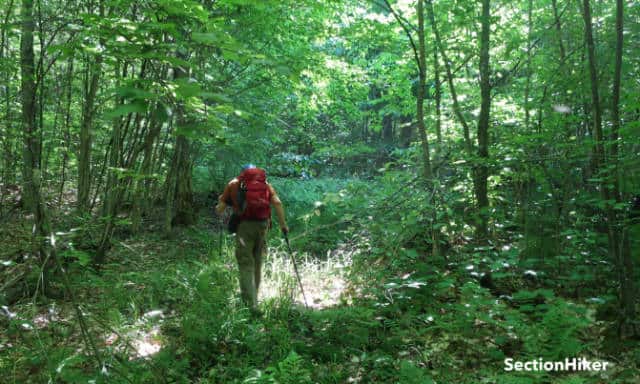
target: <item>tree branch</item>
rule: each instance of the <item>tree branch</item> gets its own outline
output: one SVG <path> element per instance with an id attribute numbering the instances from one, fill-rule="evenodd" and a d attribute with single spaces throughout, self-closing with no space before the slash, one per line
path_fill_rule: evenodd
<path id="1" fill-rule="evenodd" d="M 388 0 L 383 0 L 386 7 L 393 15 L 396 20 L 400 25 L 409 39 L 414 54 L 414 58 L 419 69 L 422 70 L 422 66 L 419 58 L 418 51 L 417 47 L 411 33 L 410 27 L 415 30 L 415 29 L 410 23 L 405 24 L 406 20 L 394 10 Z M 382 6 L 382 4 L 376 3 L 377 5 Z"/>

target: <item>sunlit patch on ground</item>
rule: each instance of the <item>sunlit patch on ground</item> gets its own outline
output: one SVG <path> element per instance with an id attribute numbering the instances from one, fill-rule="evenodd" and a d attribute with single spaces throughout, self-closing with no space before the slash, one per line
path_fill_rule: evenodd
<path id="1" fill-rule="evenodd" d="M 37 315 L 33 318 L 33 324 L 39 328 L 43 328 L 49 325 L 50 322 L 55 322 L 60 320 L 60 312 L 59 308 L 53 305 L 48 308 L 46 312 L 42 312 Z"/>
<path id="2" fill-rule="evenodd" d="M 154 310 L 147 313 L 132 325 L 127 327 L 120 332 L 113 332 L 108 335 L 105 340 L 105 344 L 112 347 L 116 350 L 126 352 L 130 359 L 143 358 L 151 356 L 159 352 L 162 347 L 162 340 L 160 326 L 164 317 L 162 310 Z"/>
<path id="3" fill-rule="evenodd" d="M 347 277 L 348 269 L 351 264 L 353 250 L 341 247 L 328 253 L 325 260 L 312 259 L 306 254 L 294 253 L 298 269 L 309 307 L 319 309 L 334 306 L 348 300 L 345 293 L 348 286 Z M 263 269 L 263 278 L 260 290 L 260 301 L 284 296 L 291 297 L 294 302 L 304 305 L 304 299 L 298 283 L 290 256 L 281 248 L 271 248 Z"/>
<path id="4" fill-rule="evenodd" d="M 15 312 L 7 306 L 0 306 L 0 316 L 1 317 L 14 322 L 19 325 L 21 329 L 29 331 L 36 329 L 44 329 L 49 326 L 51 322 L 69 321 L 69 318 L 63 318 L 60 308 L 54 304 L 53 304 L 45 308 L 37 308 L 35 315 L 32 308 L 31 311 L 25 310 L 22 315 L 19 315 L 17 311 Z"/>

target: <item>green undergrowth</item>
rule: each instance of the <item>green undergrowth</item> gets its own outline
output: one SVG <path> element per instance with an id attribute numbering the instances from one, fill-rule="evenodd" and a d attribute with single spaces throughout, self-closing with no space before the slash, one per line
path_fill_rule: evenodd
<path id="1" fill-rule="evenodd" d="M 251 313 L 239 303 L 233 237 L 213 232 L 204 219 L 194 228 L 181 229 L 169 240 L 151 232 L 115 242 L 106 264 L 99 272 L 84 266 L 80 257 L 64 258 L 71 281 L 60 299 L 44 299 L 41 295 L 6 309 L 0 340 L 0 375 L 9 383 L 372 383 L 638 383 L 640 348 L 631 341 L 608 349 L 611 323 L 600 315 L 607 302 L 606 287 L 588 297 L 569 297 L 567 286 L 557 286 L 547 273 L 554 265 L 532 265 L 521 259 L 521 244 L 505 235 L 489 246 L 477 247 L 468 241 L 470 228 L 457 211 L 455 200 L 466 192 L 462 189 L 435 198 L 418 188 L 417 180 L 389 171 L 375 181 L 326 179 L 302 183 L 282 179 L 273 181 L 284 200 L 291 219 L 291 242 L 312 307 L 305 309 L 279 231 L 271 231 L 271 253 L 265 264 L 261 317 Z M 614 365 L 605 372 L 541 373 L 504 371 L 504 359 L 556 361 L 574 357 L 611 361 Z M 424 236 L 427 227 L 441 229 L 444 256 L 431 256 L 432 239 Z M 481 285 L 482 276 L 491 271 L 494 283 Z M 448 205 L 437 205 L 438 199 L 454 201 Z M 436 215 L 429 209 L 438 206 Z"/>
<path id="2" fill-rule="evenodd" d="M 613 384 L 633 381 L 633 355 L 618 355 L 614 368 L 605 375 L 573 374 L 513 374 L 503 372 L 503 358 L 556 360 L 576 356 L 607 360 L 608 356 L 598 354 L 600 330 L 595 321 L 593 308 L 558 297 L 550 290 L 524 288 L 513 294 L 517 306 L 497 299 L 468 275 L 467 265 L 434 260 L 404 275 L 391 275 L 362 287 L 361 296 L 351 305 L 340 304 L 330 307 L 308 310 L 285 294 L 264 299 L 261 318 L 253 315 L 238 303 L 235 265 L 229 238 L 222 247 L 206 228 L 185 230 L 173 241 L 147 234 L 120 244 L 110 257 L 121 262 L 107 265 L 101 273 L 74 271 L 72 286 L 83 313 L 88 333 L 99 353 L 99 360 L 83 342 L 77 317 L 70 302 L 38 302 L 37 310 L 27 303 L 19 307 L 2 338 L 1 374 L 11 382 L 100 383 L 373 383 L 599 383 L 606 379 Z M 56 314 L 46 325 L 37 318 Z M 274 277 L 278 271 L 268 270 L 266 274 Z"/>
<path id="3" fill-rule="evenodd" d="M 282 200 L 289 219 L 289 226 L 293 231 L 292 235 L 296 240 L 296 244 L 299 248 L 316 256 L 321 256 L 328 250 L 335 248 L 344 238 L 344 231 L 353 221 L 353 214 L 345 210 L 345 206 L 353 199 L 353 190 L 364 188 L 367 184 L 357 179 L 345 179 L 331 178 L 313 179 L 304 181 L 284 178 L 270 178 L 270 182 L 273 184 Z"/>

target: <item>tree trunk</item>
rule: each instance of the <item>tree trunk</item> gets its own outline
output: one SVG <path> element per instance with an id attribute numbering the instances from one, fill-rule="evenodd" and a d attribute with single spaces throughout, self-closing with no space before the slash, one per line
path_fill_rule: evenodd
<path id="1" fill-rule="evenodd" d="M 605 203 L 605 214 L 607 222 L 607 229 L 610 257 L 617 267 L 620 283 L 620 305 L 622 309 L 619 321 L 619 332 L 621 337 L 632 336 L 639 332 L 634 324 L 635 318 L 635 302 L 632 279 L 628 273 L 632 272 L 632 264 L 629 256 L 626 261 L 622 258 L 624 239 L 620 235 L 615 208 L 611 203 L 611 198 L 615 201 L 619 198 L 617 188 L 614 181 L 614 191 L 610 190 L 609 182 L 617 180 L 615 173 L 611 171 L 606 163 L 602 122 L 602 115 L 599 95 L 595 48 L 593 36 L 591 11 L 589 0 L 583 0 L 582 12 L 585 25 L 585 38 L 586 42 L 591 85 L 593 118 L 593 134 L 595 142 L 594 152 L 594 174 L 601 179 L 600 186 L 601 197 Z M 620 73 L 618 67 L 622 60 L 622 10 L 621 5 L 618 1 L 616 22 L 617 36 L 613 100 L 614 104 L 613 117 L 617 126 L 612 129 L 612 134 L 617 135 L 619 124 L 619 107 Z M 613 152 L 617 153 L 617 143 Z M 615 165 L 616 158 L 611 159 Z M 626 266 L 630 269 L 625 272 Z"/>
<path id="2" fill-rule="evenodd" d="M 36 104 L 37 110 L 38 121 L 36 124 L 39 128 L 39 133 L 40 137 L 38 141 L 39 148 L 37 148 L 37 152 L 39 155 L 41 185 L 45 183 L 46 175 L 46 156 L 43 160 L 43 150 L 42 146 L 45 141 L 44 134 L 45 134 L 44 123 L 44 97 L 46 88 L 44 64 L 47 54 L 45 46 L 43 24 L 41 9 L 41 1 L 37 0 L 37 7 L 39 42 L 39 50 L 40 50 L 38 62 L 36 66 L 37 71 L 36 78 L 38 79 L 36 83 L 36 93 L 38 100 Z"/>
<path id="3" fill-rule="evenodd" d="M 179 147 L 176 167 L 177 171 L 176 178 L 175 209 L 174 224 L 187 226 L 195 223 L 195 212 L 193 204 L 192 173 L 193 163 L 191 157 L 191 146 L 189 140 L 183 135 L 177 136 L 177 149 Z"/>
<path id="4" fill-rule="evenodd" d="M 192 164 L 190 149 L 190 144 L 187 138 L 179 132 L 188 122 L 184 106 L 181 101 L 177 109 L 177 130 L 178 130 L 171 168 L 167 177 L 166 192 L 165 223 L 164 229 L 166 235 L 171 235 L 172 225 L 192 225 L 195 221 L 195 211 L 193 205 L 192 178 Z M 180 79 L 188 77 L 188 73 L 183 69 L 179 67 L 174 67 L 174 79 Z"/>
<path id="5" fill-rule="evenodd" d="M 393 132 L 394 134 L 393 127 L 393 115 L 391 114 L 385 114 L 382 119 L 382 136 L 383 142 L 388 143 L 392 143 L 394 137 Z"/>
<path id="6" fill-rule="evenodd" d="M 154 143 L 159 135 L 163 123 L 153 119 L 150 124 L 150 127 L 144 140 L 143 157 L 142 163 L 139 170 L 140 176 L 136 183 L 133 202 L 132 229 L 133 233 L 139 232 L 142 220 L 142 216 L 146 213 L 148 206 L 150 184 L 148 180 L 152 170 L 152 162 Z"/>
<path id="7" fill-rule="evenodd" d="M 611 225 L 612 241 L 616 241 L 618 245 L 617 264 L 619 268 L 621 317 L 620 322 L 620 336 L 625 337 L 634 336 L 640 334 L 640 328 L 635 324 L 637 315 L 635 308 L 635 304 L 637 300 L 633 277 L 634 265 L 630 246 L 628 225 L 618 225 L 623 222 L 624 212 L 616 212 L 612 215 L 616 219 Z M 612 127 L 610 140 L 611 166 L 607 168 L 612 172 L 607 178 L 613 187 L 612 191 L 615 202 L 619 206 L 622 201 L 620 187 L 618 165 L 618 145 L 620 122 L 620 108 L 619 104 L 621 83 L 624 35 L 623 30 L 624 4 L 623 0 L 616 0 L 616 39 L 615 62 L 612 97 Z M 621 235 L 621 239 L 617 238 Z"/>
<path id="8" fill-rule="evenodd" d="M 101 73 L 102 55 L 97 55 L 93 61 L 88 66 L 84 89 L 85 101 L 83 105 L 82 116 L 80 131 L 80 141 L 78 163 L 78 178 L 77 205 L 79 213 L 86 213 L 89 208 L 90 193 L 91 187 L 91 166 L 92 134 L 93 122 L 95 107 L 95 99 L 99 85 L 100 77 Z M 99 9 L 99 16 L 104 17 L 104 10 L 102 2 L 100 0 Z"/>
<path id="9" fill-rule="evenodd" d="M 596 65 L 595 48 L 593 37 L 590 6 L 589 0 L 583 0 L 583 16 L 585 24 L 585 36 L 587 47 L 588 61 L 591 85 L 593 121 L 593 133 L 595 141 L 595 156 L 596 166 L 599 167 L 604 164 L 604 149 L 602 125 L 602 116 L 598 85 L 597 69 Z M 608 188 L 604 188 L 602 191 L 608 195 Z"/>
<path id="10" fill-rule="evenodd" d="M 418 18 L 418 38 L 419 42 L 418 46 L 419 56 L 419 85 L 417 95 L 416 107 L 417 111 L 417 119 L 418 129 L 422 142 L 423 156 L 424 178 L 426 181 L 430 181 L 432 173 L 430 159 L 429 145 L 424 119 L 424 93 L 426 81 L 426 62 L 425 45 L 424 22 L 424 13 L 423 0 L 418 0 L 417 8 Z"/>
<path id="11" fill-rule="evenodd" d="M 487 225 L 489 204 L 487 193 L 488 163 L 489 154 L 488 149 L 488 133 L 490 113 L 491 93 L 489 62 L 490 22 L 490 0 L 482 0 L 482 15 L 481 22 L 482 26 L 480 44 L 480 73 L 481 103 L 480 114 L 478 122 L 478 154 L 480 164 L 477 164 L 474 174 L 476 180 L 474 184 L 478 208 L 479 220 L 476 227 L 476 236 L 480 242 L 486 241 L 488 233 Z"/>
<path id="12" fill-rule="evenodd" d="M 93 123 L 95 105 L 95 98 L 99 84 L 101 69 L 101 63 L 102 59 L 99 54 L 91 65 L 89 69 L 88 79 L 85 83 L 85 88 L 86 94 L 82 112 L 82 118 L 80 132 L 80 140 L 78 164 L 78 194 L 77 201 L 79 211 L 84 213 L 88 210 L 91 185 L 91 159 L 92 137 L 91 131 Z"/>
<path id="13" fill-rule="evenodd" d="M 613 169 L 611 180 L 613 187 L 613 193 L 617 203 L 621 203 L 618 168 L 618 145 L 620 122 L 620 108 L 619 104 L 621 84 L 624 39 L 623 28 L 624 7 L 623 0 L 616 0 L 616 39 L 615 60 L 612 95 L 612 125 L 610 141 L 611 141 L 610 148 L 611 158 Z"/>
<path id="14" fill-rule="evenodd" d="M 59 193 L 59 205 L 62 205 L 64 190 L 66 179 L 66 169 L 69 158 L 71 135 L 70 128 L 71 112 L 72 91 L 73 85 L 74 61 L 73 56 L 69 58 L 67 66 L 68 73 L 67 74 L 66 102 L 65 111 L 65 118 L 63 135 L 62 140 L 65 146 L 61 166 L 61 179 Z"/>
<path id="15" fill-rule="evenodd" d="M 113 126 L 110 143 L 110 150 L 108 158 L 108 165 L 102 212 L 106 219 L 106 221 L 98 247 L 95 258 L 95 264 L 99 266 L 104 263 L 107 253 L 111 247 L 111 240 L 114 232 L 115 220 L 124 190 L 124 184 L 117 170 L 122 168 L 123 137 L 121 134 L 122 126 L 125 124 L 119 116 L 113 120 Z M 127 62 L 124 62 L 122 74 L 120 71 L 120 64 L 116 65 L 116 84 L 118 85 L 120 78 L 126 76 L 127 67 Z M 123 98 L 116 98 L 116 106 L 123 104 Z M 131 115 L 127 115 L 127 123 L 130 121 Z"/>
<path id="16" fill-rule="evenodd" d="M 177 171 L 174 165 L 177 161 L 176 159 L 179 155 L 178 151 L 181 149 L 177 144 L 173 154 L 171 165 L 167 173 L 165 184 L 165 203 L 164 224 L 163 229 L 165 236 L 169 237 L 172 233 L 174 212 L 174 203 L 176 187 L 176 173 Z"/>
<path id="17" fill-rule="evenodd" d="M 424 119 L 424 105 L 426 78 L 426 68 L 427 64 L 426 57 L 425 37 L 424 26 L 424 7 L 423 0 L 418 0 L 417 8 L 418 18 L 418 45 L 419 85 L 417 95 L 417 117 L 418 129 L 422 143 L 424 168 L 424 179 L 427 185 L 434 190 L 431 196 L 434 197 L 437 186 L 433 179 L 433 173 L 431 165 L 429 144 Z M 437 257 L 441 255 L 440 241 L 441 237 L 440 229 L 436 226 L 437 222 L 437 210 L 435 202 L 433 200 L 429 202 L 435 207 L 432 211 L 431 224 L 432 256 Z"/>
<path id="18" fill-rule="evenodd" d="M 428 10 L 428 14 L 431 24 L 436 46 L 442 57 L 444 62 L 447 79 L 451 95 L 454 113 L 463 127 L 463 134 L 465 145 L 465 149 L 468 155 L 472 155 L 472 146 L 469 127 L 459 104 L 456 90 L 453 81 L 453 73 L 451 68 L 451 64 L 444 49 L 435 19 L 432 0 L 427 0 Z"/>
<path id="19" fill-rule="evenodd" d="M 411 115 L 406 116 L 402 116 L 399 121 L 400 127 L 401 144 L 404 148 L 409 147 L 414 137 L 414 125 L 413 120 Z"/>
<path id="20" fill-rule="evenodd" d="M 533 23 L 532 16 L 533 4 L 533 0 L 528 0 L 527 19 L 527 63 L 527 74 L 524 93 L 525 126 L 526 133 L 530 133 L 530 102 L 529 104 L 532 71 L 531 64 L 532 36 Z"/>
<path id="21" fill-rule="evenodd" d="M 113 233 L 115 217 L 117 214 L 120 197 L 122 192 L 121 183 L 116 170 L 120 165 L 120 155 L 122 148 L 122 144 L 120 138 L 120 130 L 121 124 L 120 119 L 116 119 L 113 125 L 111 149 L 109 157 L 109 169 L 107 172 L 107 184 L 106 182 L 103 210 L 106 220 L 96 254 L 95 262 L 98 266 L 104 263 L 107 253 L 111 246 L 111 240 Z"/>
<path id="22" fill-rule="evenodd" d="M 440 73 L 438 54 L 438 49 L 434 45 L 433 50 L 434 79 L 435 85 L 435 96 L 436 118 L 436 128 L 437 142 L 439 146 L 442 143 L 441 114 L 441 102 L 442 92 L 440 80 Z"/>
<path id="23" fill-rule="evenodd" d="M 35 65 L 34 61 L 33 36 L 34 27 L 33 14 L 33 0 L 22 0 L 22 7 L 21 68 L 22 123 L 24 144 L 23 151 L 23 166 L 22 170 L 25 195 L 25 206 L 31 211 L 36 214 L 38 202 L 40 180 L 39 167 L 39 157 L 37 151 L 39 147 L 39 137 L 36 124 L 36 104 Z"/>
<path id="24" fill-rule="evenodd" d="M 21 79 L 22 101 L 23 147 L 23 165 L 22 170 L 24 198 L 25 206 L 33 215 L 34 220 L 33 233 L 35 237 L 34 249 L 44 263 L 46 259 L 46 247 L 44 239 L 48 232 L 48 226 L 45 214 L 45 208 L 42 200 L 40 188 L 41 184 L 40 157 L 39 151 L 41 147 L 40 137 L 36 123 L 36 87 L 34 53 L 33 45 L 34 39 L 33 0 L 22 0 L 21 53 Z M 45 280 L 44 286 L 48 285 Z"/>
<path id="25" fill-rule="evenodd" d="M 15 178 L 13 159 L 13 132 L 11 110 L 11 100 L 10 83 L 11 77 L 8 69 L 5 67 L 3 74 L 4 85 L 5 119 L 4 127 L 0 132 L 3 144 L 2 146 L 4 151 L 2 160 L 4 163 L 3 171 L 0 175 L 4 184 L 10 184 L 14 182 Z M 9 39 L 8 34 L 9 22 L 13 7 L 14 1 L 10 0 L 3 20 L 0 38 L 0 61 L 9 56 Z"/>
<path id="26" fill-rule="evenodd" d="M 559 50 L 560 58 L 561 62 L 564 62 L 565 58 L 565 50 L 562 37 L 562 33 L 561 22 L 558 11 L 557 4 L 557 0 L 552 0 L 552 8 L 554 16 L 554 23 L 557 33 Z"/>

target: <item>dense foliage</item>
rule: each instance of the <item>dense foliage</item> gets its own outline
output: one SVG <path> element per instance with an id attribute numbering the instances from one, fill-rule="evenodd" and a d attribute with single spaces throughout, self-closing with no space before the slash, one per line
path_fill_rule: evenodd
<path id="1" fill-rule="evenodd" d="M 640 323 L 638 319 L 640 259 L 640 8 L 633 1 L 375 0 L 262 0 L 90 0 L 0 0 L 0 375 L 6 382 L 115 383 L 633 383 L 640 380 Z M 305 308 L 285 246 L 276 228 L 271 230 L 259 318 L 239 303 L 234 241 L 213 211 L 219 193 L 245 162 L 264 166 L 286 209 L 294 252 L 310 302 Z M 557 361 L 577 357 L 613 362 L 605 372 L 506 372 L 504 359 Z"/>

